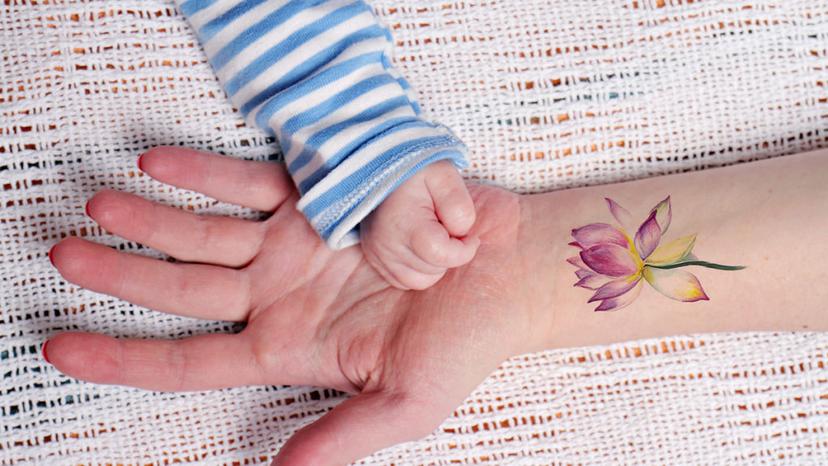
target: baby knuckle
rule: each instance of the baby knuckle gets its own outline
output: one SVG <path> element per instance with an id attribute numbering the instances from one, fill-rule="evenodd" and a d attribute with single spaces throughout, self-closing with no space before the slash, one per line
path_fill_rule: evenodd
<path id="1" fill-rule="evenodd" d="M 445 261 L 447 257 L 447 253 L 441 245 L 434 241 L 426 240 L 422 240 L 420 244 L 418 252 L 426 261 L 433 263 L 441 263 Z"/>

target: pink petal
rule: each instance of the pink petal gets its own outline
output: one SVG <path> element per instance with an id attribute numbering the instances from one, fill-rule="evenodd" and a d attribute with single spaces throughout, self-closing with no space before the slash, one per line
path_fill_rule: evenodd
<path id="1" fill-rule="evenodd" d="M 578 278 L 581 279 L 588 276 L 593 275 L 596 273 L 592 271 L 587 269 L 578 269 L 575 273 Z"/>
<path id="2" fill-rule="evenodd" d="M 661 230 L 656 220 L 657 214 L 655 209 L 644 222 L 639 229 L 635 236 L 635 245 L 642 260 L 645 259 L 655 250 L 659 243 L 661 238 Z"/>
<path id="3" fill-rule="evenodd" d="M 629 245 L 626 235 L 611 225 L 604 223 L 594 223 L 579 228 L 573 229 L 571 233 L 573 237 L 580 247 L 586 249 L 599 244 L 615 244 L 625 247 Z"/>
<path id="4" fill-rule="evenodd" d="M 627 292 L 637 285 L 641 279 L 641 275 L 634 275 L 634 276 L 617 279 L 609 282 L 597 289 L 594 295 L 590 298 L 588 302 L 601 301 L 617 297 Z"/>
<path id="5" fill-rule="evenodd" d="M 607 281 L 607 277 L 597 274 L 590 272 L 590 274 L 585 276 L 575 283 L 574 286 L 588 289 L 595 290 L 599 288 L 604 285 Z"/>
<path id="6" fill-rule="evenodd" d="M 616 220 L 625 230 L 630 231 L 634 225 L 633 221 L 632 216 L 629 211 L 613 200 L 609 198 L 605 198 L 609 209 L 611 213 Z"/>
<path id="7" fill-rule="evenodd" d="M 709 300 L 700 283 L 696 276 L 686 271 L 677 269 L 659 269 L 651 267 L 644 267 L 643 275 L 647 282 L 658 291 L 669 298 L 684 302 L 693 302 L 701 300 Z"/>
<path id="8" fill-rule="evenodd" d="M 579 255 L 576 255 L 571 257 L 567 259 L 567 262 L 581 269 L 586 269 L 587 267 L 583 262 Z"/>
<path id="9" fill-rule="evenodd" d="M 613 298 L 607 299 L 601 302 L 599 306 L 595 310 L 596 312 L 603 311 L 612 311 L 621 309 L 632 303 L 639 295 L 642 288 L 640 279 L 633 288 L 628 292 Z"/>
<path id="10" fill-rule="evenodd" d="M 656 212 L 656 220 L 661 230 L 662 235 L 666 232 L 671 222 L 671 218 L 672 214 L 670 196 L 669 196 L 663 200 L 652 209 L 651 213 Z"/>
<path id="11" fill-rule="evenodd" d="M 615 244 L 601 244 L 585 250 L 580 253 L 581 258 L 589 268 L 598 273 L 613 277 L 619 277 L 632 275 L 638 272 L 639 269 L 638 262 L 629 249 Z"/>

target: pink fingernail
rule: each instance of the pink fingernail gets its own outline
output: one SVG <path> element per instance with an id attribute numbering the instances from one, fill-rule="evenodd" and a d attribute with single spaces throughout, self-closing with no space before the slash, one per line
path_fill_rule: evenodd
<path id="1" fill-rule="evenodd" d="M 46 362 L 51 364 L 51 363 L 48 357 L 47 351 L 47 347 L 49 340 L 45 341 L 42 347 L 42 354 L 43 358 Z"/>
<path id="2" fill-rule="evenodd" d="M 55 262 L 54 260 L 53 253 L 55 246 L 54 246 L 49 250 L 48 255 L 49 259 L 53 267 L 54 265 L 55 267 Z"/>
<path id="3" fill-rule="evenodd" d="M 137 163 L 139 170 L 144 171 L 143 167 L 142 166 L 142 160 L 145 154 L 143 154 L 138 157 Z"/>

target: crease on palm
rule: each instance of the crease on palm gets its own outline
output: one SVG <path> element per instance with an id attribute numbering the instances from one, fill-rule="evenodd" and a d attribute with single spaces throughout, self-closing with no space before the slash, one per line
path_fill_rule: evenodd
<path id="1" fill-rule="evenodd" d="M 284 188 L 278 203 L 271 198 L 250 198 L 258 190 L 225 191 L 220 179 L 245 174 L 242 168 L 223 174 L 214 165 L 232 163 L 234 167 L 249 167 L 250 162 L 209 159 L 213 182 L 201 191 L 220 200 L 230 200 L 245 205 L 276 205 L 274 213 L 259 226 L 265 229 L 257 251 L 242 267 L 203 266 L 196 271 L 232 270 L 249 280 L 249 298 L 241 315 L 247 323 L 241 333 L 176 341 L 166 347 L 173 351 L 187 351 L 193 345 L 215 351 L 231 349 L 242 353 L 191 354 L 187 357 L 189 374 L 179 374 L 181 382 L 169 386 L 163 379 L 164 365 L 159 366 L 156 380 L 140 380 L 127 373 L 114 380 L 83 360 L 96 358 L 93 350 L 105 351 L 106 347 L 125 348 L 123 341 L 98 339 L 97 347 L 88 346 L 96 337 L 88 335 L 60 335 L 49 341 L 54 365 L 68 374 L 98 383 L 123 383 L 157 389 L 204 389 L 204 375 L 194 371 L 215 371 L 215 378 L 207 378 L 210 388 L 246 384 L 305 384 L 331 387 L 364 396 L 371 394 L 398 401 L 413 425 L 435 427 L 486 375 L 520 346 L 521 319 L 514 314 L 517 299 L 505 285 L 515 278 L 518 211 L 514 195 L 494 188 L 470 187 L 479 211 L 474 233 L 483 240 L 477 258 L 470 264 L 450 271 L 437 285 L 423 292 L 405 292 L 391 287 L 367 262 L 357 247 L 335 252 L 327 249 L 295 208 L 295 190 Z M 55 264 L 68 280 L 108 294 L 140 297 L 140 285 L 170 286 L 164 277 L 144 277 L 145 282 L 124 285 L 136 290 L 114 289 L 90 267 L 71 265 L 69 261 L 92 261 L 113 254 L 89 242 L 77 240 L 55 246 Z M 173 257 L 188 252 L 208 258 L 211 253 L 178 238 L 165 238 L 165 226 L 160 224 L 151 237 Z M 143 242 L 138 232 L 114 223 L 102 226 L 128 239 Z M 197 175 L 185 173 L 187 183 L 177 182 L 174 170 L 162 181 L 195 189 L 200 184 Z M 183 270 L 159 262 L 143 266 L 174 277 Z M 133 196 L 111 195 L 113 202 L 140 208 L 141 203 Z M 125 253 L 115 253 L 125 274 L 137 263 Z M 176 313 L 200 318 L 199 311 L 179 304 L 168 306 Z M 173 220 L 186 223 L 193 217 L 166 210 Z M 410 438 L 410 431 L 388 433 L 395 442 Z M 200 157 L 175 148 L 179 157 L 192 157 L 191 165 L 197 166 Z M 228 223 L 224 227 L 244 232 L 245 223 Z M 345 408 L 328 413 L 333 417 L 345 415 Z M 219 238 L 229 232 L 212 230 Z M 387 446 L 387 439 L 371 448 Z M 173 167 L 187 166 L 178 159 Z M 423 406 L 422 413 L 408 404 Z M 222 258 L 233 263 L 238 257 Z M 206 275 L 190 279 L 206 280 Z"/>

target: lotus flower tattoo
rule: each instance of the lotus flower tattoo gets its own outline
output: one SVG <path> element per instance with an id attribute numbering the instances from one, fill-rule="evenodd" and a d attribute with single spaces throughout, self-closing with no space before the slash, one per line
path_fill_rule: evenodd
<path id="1" fill-rule="evenodd" d="M 569 244 L 580 249 L 579 254 L 566 260 L 577 268 L 575 273 L 578 279 L 574 286 L 595 290 L 588 302 L 600 302 L 594 311 L 608 311 L 620 309 L 632 303 L 639 295 L 643 286 L 641 278 L 666 297 L 683 302 L 692 302 L 709 299 L 697 277 L 691 273 L 677 268 L 689 266 L 699 266 L 721 270 L 741 270 L 744 266 L 729 266 L 698 260 L 692 253 L 696 238 L 695 234 L 685 236 L 660 244 L 671 223 L 672 212 L 669 196 L 652 209 L 633 237 L 629 233 L 633 225 L 631 213 L 613 200 L 606 198 L 610 212 L 620 226 L 618 227 L 605 223 L 594 223 L 571 230 L 574 241 Z"/>

